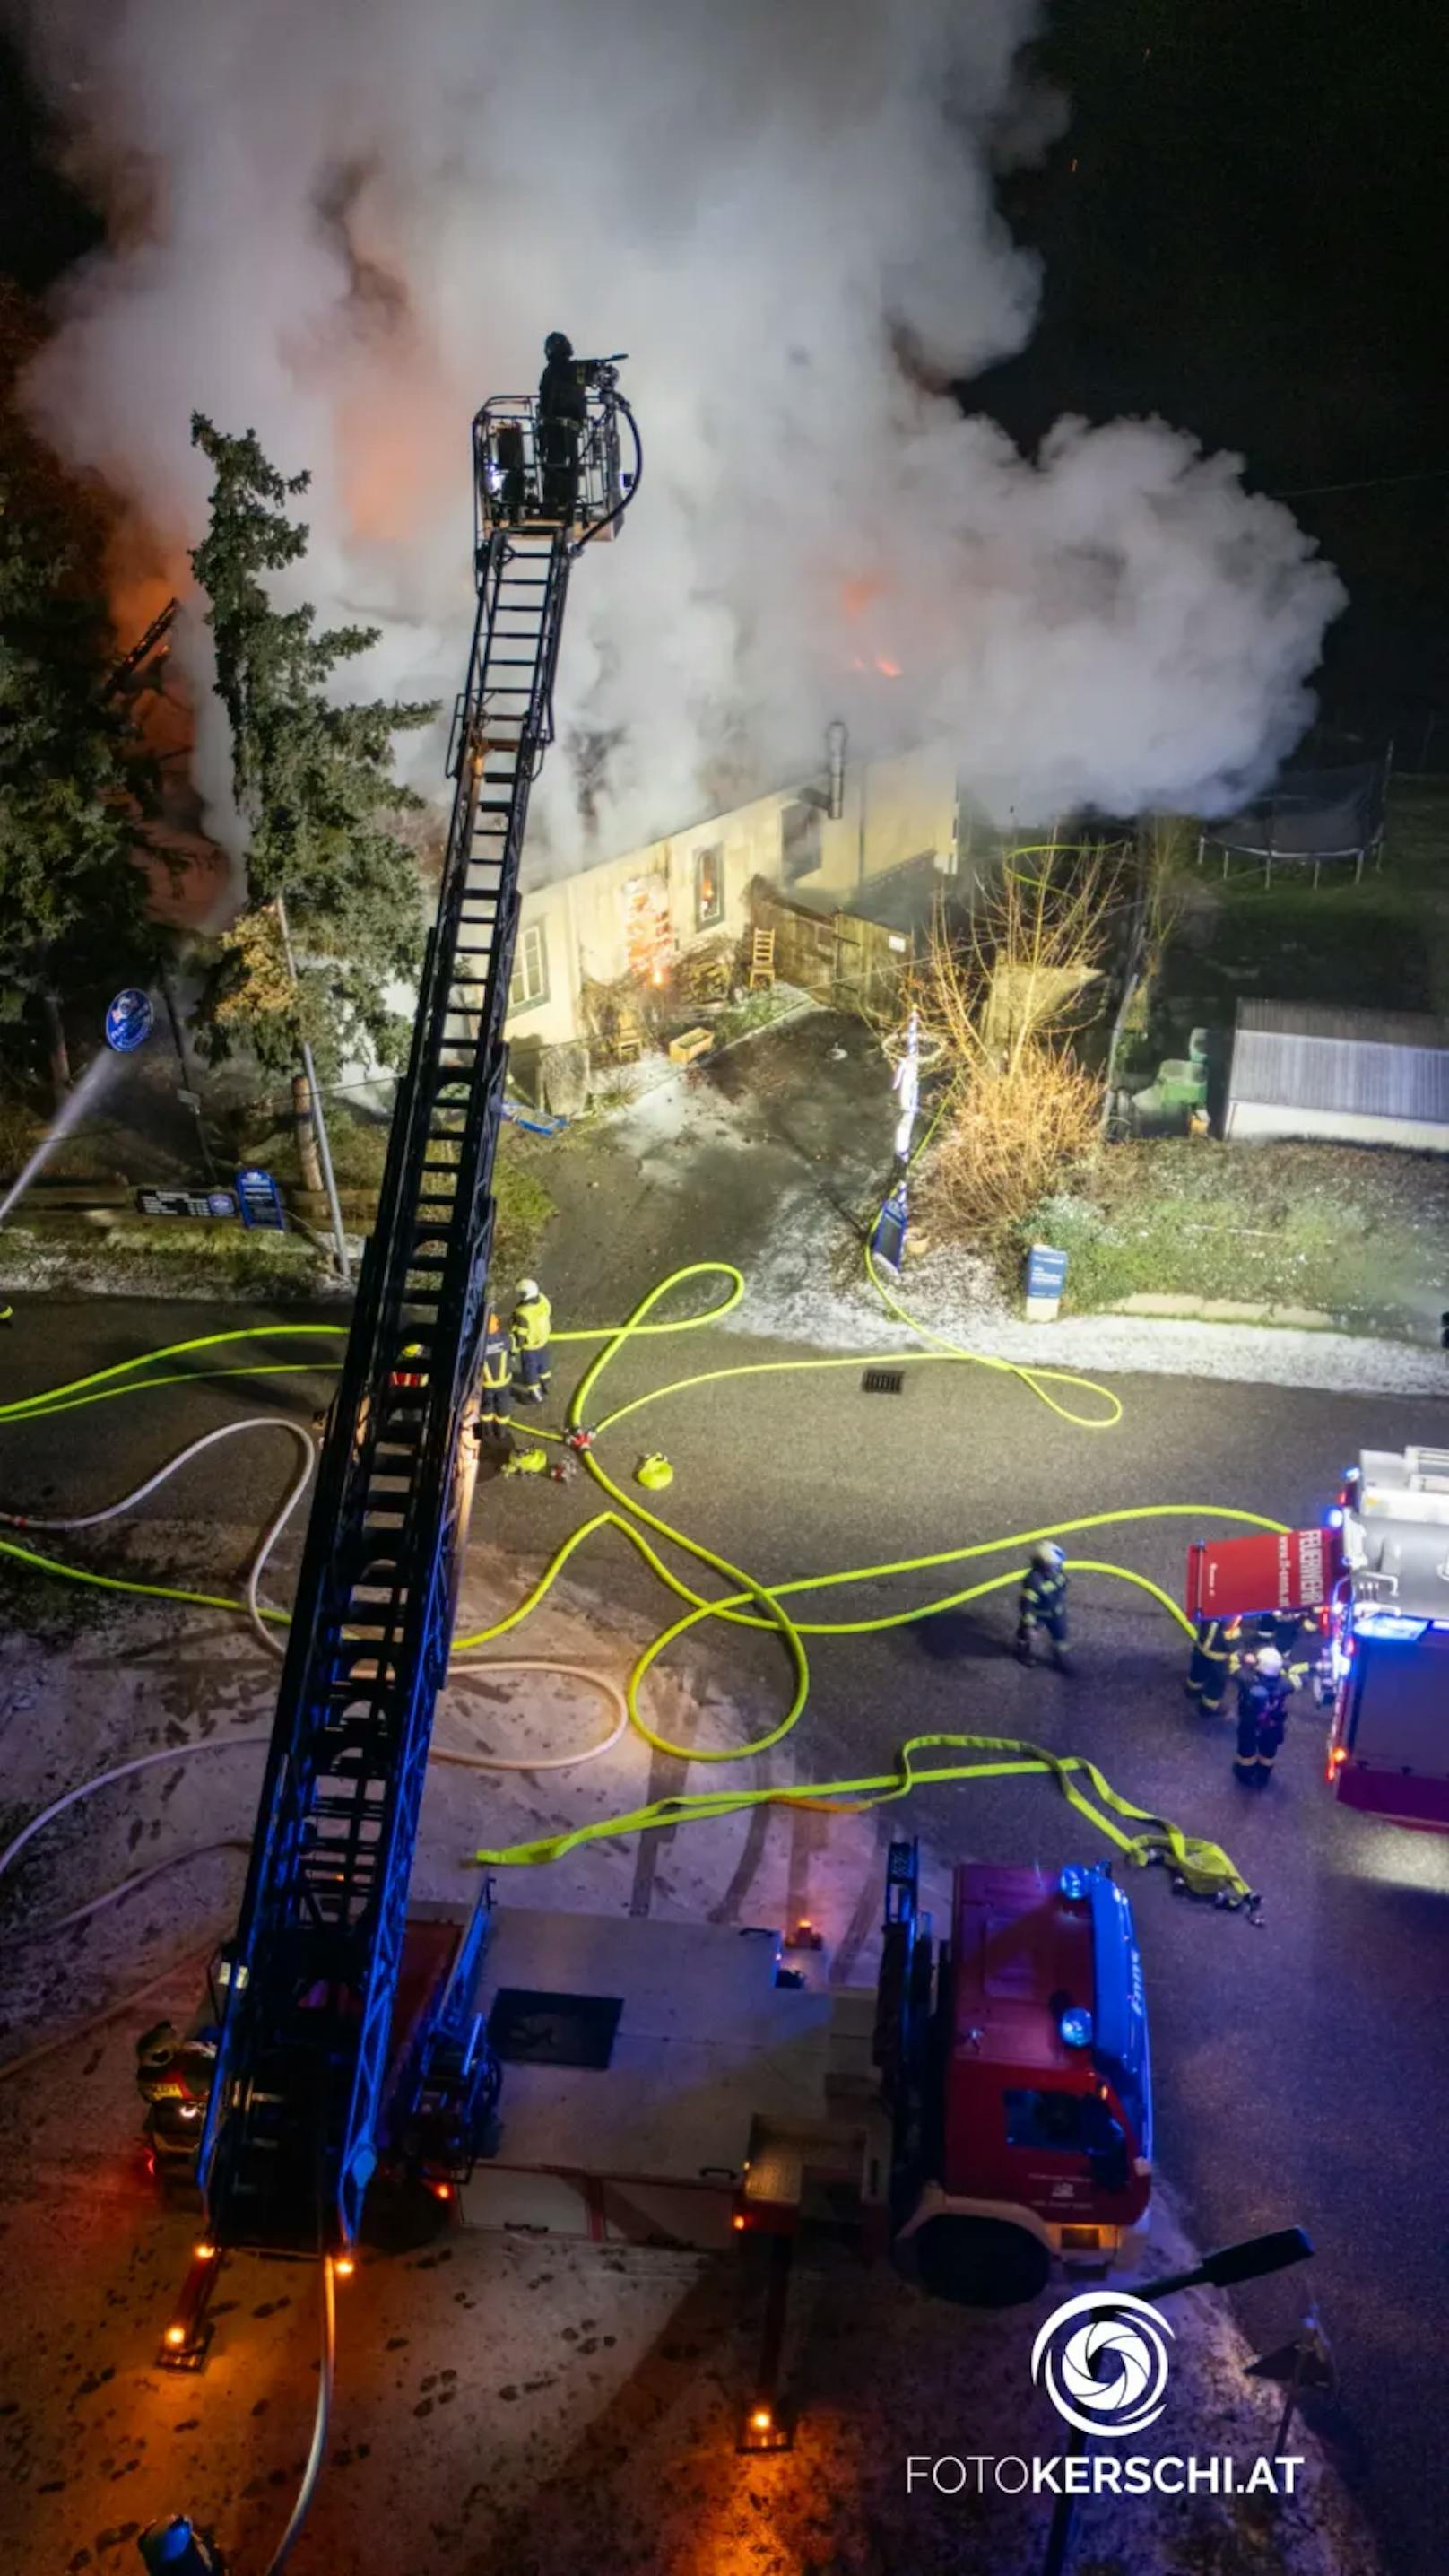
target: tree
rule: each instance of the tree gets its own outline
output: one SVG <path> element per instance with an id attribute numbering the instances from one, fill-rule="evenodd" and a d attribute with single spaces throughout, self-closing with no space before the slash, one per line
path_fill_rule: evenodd
<path id="1" fill-rule="evenodd" d="M 263 577 L 297 563 L 306 553 L 310 530 L 289 516 L 288 505 L 309 488 L 308 473 L 285 479 L 267 459 L 253 431 L 232 438 L 195 414 L 191 436 L 215 468 L 208 535 L 190 559 L 208 599 L 216 654 L 216 689 L 231 723 L 235 798 L 247 831 L 248 903 L 219 945 L 200 1014 L 204 1045 L 217 1057 L 244 1043 L 265 1068 L 291 1071 L 302 1146 L 310 1140 L 305 1077 L 297 1069 L 304 1043 L 330 1074 L 349 1053 L 397 1063 L 407 1040 L 407 1023 L 385 1003 L 384 987 L 416 973 L 424 919 L 417 865 L 399 825 L 422 801 L 391 777 L 393 737 L 433 721 L 435 704 L 375 702 L 335 705 L 325 691 L 336 669 L 371 648 L 380 630 L 353 626 L 316 631 L 314 607 L 275 608 Z"/>
<path id="2" fill-rule="evenodd" d="M 17 1021 L 29 1007 L 38 1007 L 46 1025 L 53 1087 L 59 1097 L 70 1082 L 60 998 L 81 982 L 147 977 L 160 953 L 161 934 L 146 918 L 147 884 L 134 859 L 139 813 L 149 794 L 149 767 L 128 715 L 104 693 L 114 654 L 109 616 L 91 578 L 104 532 L 104 509 L 33 437 L 14 403 L 14 377 L 39 338 L 18 297 L 0 296 L 0 956 L 0 1020 Z"/>

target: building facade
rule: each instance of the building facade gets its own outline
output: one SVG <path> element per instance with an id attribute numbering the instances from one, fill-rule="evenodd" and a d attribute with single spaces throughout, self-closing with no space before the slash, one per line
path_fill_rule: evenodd
<path id="1" fill-rule="evenodd" d="M 865 909 L 900 871 L 955 873 L 958 851 L 958 790 L 954 754 L 938 743 L 882 760 L 846 764 L 838 819 L 831 817 L 825 780 L 758 798 L 730 812 L 524 892 L 512 983 L 508 1035 L 515 1050 L 525 1041 L 530 1052 L 570 1046 L 589 1038 L 588 989 L 629 979 L 663 981 L 676 959 L 707 943 L 739 940 L 749 924 L 749 886 L 758 878 L 817 909 Z"/>

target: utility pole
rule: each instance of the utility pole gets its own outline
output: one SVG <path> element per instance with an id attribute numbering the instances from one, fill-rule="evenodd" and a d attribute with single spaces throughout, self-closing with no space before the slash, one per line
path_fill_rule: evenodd
<path id="1" fill-rule="evenodd" d="M 216 1186 L 218 1175 L 206 1131 L 200 1096 L 194 1085 L 169 974 L 163 969 L 158 977 L 182 1079 L 178 1097 L 183 1105 L 191 1109 L 196 1125 L 198 1145 L 208 1185 Z"/>
<path id="2" fill-rule="evenodd" d="M 320 1091 L 310 1044 L 299 1032 L 299 1048 L 309 1093 L 310 1107 L 329 1210 L 337 1265 L 342 1283 L 351 1285 L 351 1271 Z M 279 894 L 273 899 L 287 967 L 294 988 L 300 989 L 284 898 Z"/>

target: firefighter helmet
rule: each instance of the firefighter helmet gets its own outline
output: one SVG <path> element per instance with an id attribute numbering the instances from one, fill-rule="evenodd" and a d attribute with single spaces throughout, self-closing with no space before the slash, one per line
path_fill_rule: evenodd
<path id="1" fill-rule="evenodd" d="M 1065 1564 L 1064 1551 L 1053 1542 L 1044 1542 L 1033 1548 L 1032 1561 L 1037 1565 L 1052 1572 L 1059 1572 Z"/>
<path id="2" fill-rule="evenodd" d="M 565 333 L 553 332 L 547 336 L 545 343 L 545 358 L 550 361 L 567 361 L 573 357 L 573 345 Z"/>
<path id="3" fill-rule="evenodd" d="M 1283 1656 L 1276 1646 L 1268 1645 L 1259 1649 L 1256 1659 L 1257 1670 L 1265 1678 L 1272 1680 L 1281 1678 L 1284 1668 Z"/>
<path id="4" fill-rule="evenodd" d="M 519 1281 L 516 1294 L 519 1302 L 524 1303 L 537 1299 L 540 1293 L 538 1282 L 532 1278 L 525 1278 Z"/>

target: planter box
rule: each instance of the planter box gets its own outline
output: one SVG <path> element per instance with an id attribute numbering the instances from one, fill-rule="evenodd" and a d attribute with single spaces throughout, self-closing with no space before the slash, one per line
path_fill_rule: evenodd
<path id="1" fill-rule="evenodd" d="M 667 1052 L 671 1061 L 680 1066 L 688 1065 L 712 1049 L 714 1033 L 706 1027 L 697 1026 L 685 1032 L 670 1042 Z"/>

